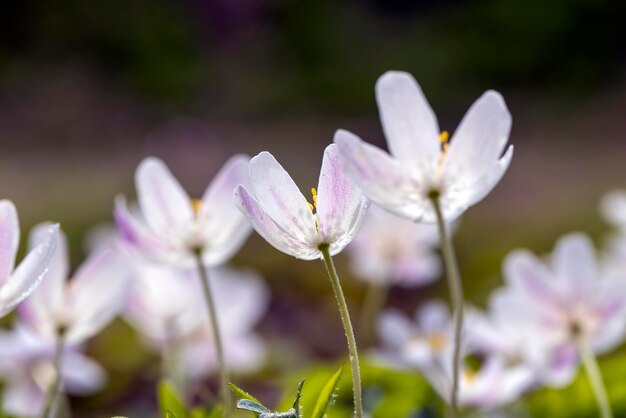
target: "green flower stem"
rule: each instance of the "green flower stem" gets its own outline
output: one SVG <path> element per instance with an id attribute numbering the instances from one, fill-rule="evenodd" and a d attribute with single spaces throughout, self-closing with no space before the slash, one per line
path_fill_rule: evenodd
<path id="1" fill-rule="evenodd" d="M 364 341 L 369 344 L 373 343 L 375 339 L 375 321 L 379 313 L 383 307 L 387 298 L 390 286 L 388 281 L 380 282 L 373 282 L 369 284 L 362 308 L 360 322 L 360 327 L 361 333 L 364 337 Z"/>
<path id="2" fill-rule="evenodd" d="M 330 279 L 333 290 L 339 309 L 348 345 L 352 376 L 355 418 L 363 418 L 363 413 L 360 370 L 356 340 L 347 305 L 339 279 L 330 253 L 328 244 L 320 244 L 318 248 L 322 252 L 324 262 Z"/>
<path id="3" fill-rule="evenodd" d="M 53 365 L 55 374 L 53 383 L 49 390 L 45 404 L 44 410 L 42 411 L 41 418 L 53 418 L 55 406 L 60 391 L 61 381 L 61 374 L 62 356 L 65 342 L 63 332 L 58 332 L 54 356 Z"/>
<path id="4" fill-rule="evenodd" d="M 613 418 L 613 414 L 605 387 L 603 381 L 601 373 L 595 356 L 591 349 L 583 337 L 582 336 L 577 339 L 577 344 L 582 363 L 589 380 L 600 410 L 600 414 L 602 418 Z"/>
<path id="5" fill-rule="evenodd" d="M 435 211 L 439 233 L 441 241 L 441 246 L 451 300 L 454 313 L 454 341 L 452 385 L 451 389 L 449 410 L 448 415 L 452 418 L 458 417 L 458 399 L 461 355 L 462 335 L 464 315 L 464 309 L 463 305 L 464 301 L 463 289 L 455 253 L 449 231 L 442 213 L 438 193 L 433 193 L 431 200 Z"/>
<path id="6" fill-rule="evenodd" d="M 231 398 L 228 384 L 229 382 L 229 373 L 225 362 L 221 334 L 217 318 L 215 305 L 210 286 L 208 274 L 207 270 L 202 259 L 202 255 L 201 251 L 195 251 L 195 257 L 199 276 L 213 334 L 217 359 L 219 368 L 220 380 L 220 386 L 221 400 L 223 405 L 224 417 L 228 418 L 231 414 Z"/>

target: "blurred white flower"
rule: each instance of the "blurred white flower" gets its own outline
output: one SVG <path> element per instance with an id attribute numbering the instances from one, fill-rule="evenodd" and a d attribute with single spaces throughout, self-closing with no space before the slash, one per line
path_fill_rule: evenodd
<path id="1" fill-rule="evenodd" d="M 51 259 L 46 278 L 30 298 L 19 307 L 20 317 L 26 325 L 44 337 L 55 341 L 59 332 L 63 332 L 64 343 L 75 344 L 84 341 L 97 333 L 119 313 L 124 304 L 128 285 L 128 270 L 122 257 L 113 251 L 107 250 L 91 255 L 74 273 L 73 278 L 69 280 L 69 260 L 67 242 L 64 234 L 60 232 L 57 239 L 57 249 Z M 29 242 L 30 248 L 38 248 L 48 235 L 49 225 L 41 224 L 31 230 Z"/>
<path id="2" fill-rule="evenodd" d="M 162 265 L 151 265 L 141 264 L 135 267 L 135 280 L 125 315 L 126 319 L 145 336 L 153 347 L 160 350 L 179 349 L 184 363 L 184 371 L 190 379 L 203 377 L 217 370 L 217 360 L 210 325 L 205 321 L 206 313 L 200 286 L 194 270 L 168 268 Z M 212 281 L 226 361 L 231 369 L 242 372 L 252 371 L 260 366 L 265 356 L 265 346 L 259 337 L 254 334 L 253 329 L 267 310 L 269 302 L 269 293 L 260 276 L 249 270 L 222 267 L 211 270 Z"/>
<path id="3" fill-rule="evenodd" d="M 607 274 L 611 276 L 626 277 L 626 191 L 622 190 L 615 190 L 606 194 L 602 199 L 600 205 L 600 210 L 605 220 L 615 228 L 614 232 L 610 234 L 607 240 L 603 256 L 603 266 Z"/>
<path id="4" fill-rule="evenodd" d="M 247 166 L 249 159 L 243 155 L 236 155 L 227 161 L 208 187 L 201 200 L 192 200 L 161 160 L 151 157 L 142 161 L 137 169 L 135 178 L 140 214 L 133 214 L 128 208 L 124 198 L 118 198 L 115 211 L 115 218 L 121 237 L 126 245 L 149 259 L 173 263 L 193 264 L 196 251 L 201 250 L 203 261 L 210 266 L 219 265 L 227 261 L 243 244 L 251 229 L 245 218 L 235 208 L 232 201 L 232 194 L 235 187 L 240 184 L 248 184 Z"/>
<path id="5" fill-rule="evenodd" d="M 239 185 L 235 191 L 235 200 L 241 210 L 248 218 L 257 232 L 269 243 L 279 250 L 300 259 L 311 260 L 323 258 L 319 248 L 320 244 L 328 244 L 331 256 L 338 253 L 357 235 L 369 203 L 359 189 L 346 175 L 338 157 L 338 151 L 335 145 L 330 145 L 325 150 L 317 189 L 312 189 L 312 204 L 308 202 L 289 175 L 270 153 L 262 152 L 250 161 L 249 170 L 251 186 Z"/>
<path id="6" fill-rule="evenodd" d="M 389 213 L 374 204 L 368 212 L 360 232 L 348 248 L 351 268 L 358 278 L 373 283 L 386 283 L 409 287 L 424 285 L 430 283 L 438 278 L 442 269 L 440 259 L 434 250 L 439 246 L 438 229 L 433 225 L 420 225 Z"/>
<path id="7" fill-rule="evenodd" d="M 505 259 L 504 272 L 508 287 L 499 297 L 503 299 L 500 303 L 508 308 L 500 308 L 501 313 L 517 311 L 518 323 L 532 321 L 536 331 L 535 337 L 528 341 L 530 354 L 535 357 L 534 361 L 550 364 L 555 361 L 565 368 L 556 368 L 557 373 L 547 380 L 554 385 L 565 385 L 572 382 L 578 363 L 571 358 L 576 358 L 578 340 L 582 339 L 595 354 L 607 353 L 623 342 L 626 334 L 626 282 L 622 279 L 604 276 L 596 260 L 596 256 L 590 239 L 585 234 L 571 234 L 563 237 L 558 241 L 548 263 L 542 261 L 528 251 L 516 250 Z"/>
<path id="8" fill-rule="evenodd" d="M 626 233 L 626 190 L 614 190 L 604 195 L 600 204 L 600 209 L 603 216 L 608 222 L 620 230 L 620 232 Z"/>
<path id="9" fill-rule="evenodd" d="M 20 235 L 19 221 L 16 209 L 12 202 L 8 200 L 0 200 L 0 317 L 5 315 L 26 298 L 36 289 L 47 272 L 50 261 L 56 250 L 57 245 L 58 225 L 50 225 L 43 231 L 39 245 L 33 247 L 19 265 L 15 268 L 15 261 L 19 245 Z"/>
<path id="10" fill-rule="evenodd" d="M 52 340 L 44 337 L 19 324 L 10 332 L 0 331 L 0 375 L 6 383 L 2 396 L 2 411 L 12 415 L 28 417 L 39 416 L 43 409 L 47 394 L 54 382 L 56 373 L 53 363 L 56 347 L 56 343 Z M 97 363 L 81 353 L 81 347 L 76 345 L 65 345 L 62 356 L 63 360 L 61 368 L 61 382 L 64 392 L 74 395 L 87 395 L 98 391 L 106 383 L 106 373 Z"/>
<path id="11" fill-rule="evenodd" d="M 501 95 L 494 91 L 488 91 L 472 105 L 449 142 L 447 132 L 440 132 L 437 119 L 414 78 L 406 72 L 389 71 L 380 77 L 376 85 L 376 96 L 381 120 L 391 155 L 363 141 L 352 133 L 340 129 L 335 135 L 335 142 L 338 146 L 349 173 L 368 198 L 385 209 L 408 219 L 432 223 L 436 221 L 431 195 L 437 192 L 444 219 L 451 222 L 468 208 L 483 199 L 500 180 L 510 163 L 514 146 L 509 146 L 504 156 L 500 158 L 508 139 L 511 123 L 511 117 Z"/>
<path id="12" fill-rule="evenodd" d="M 385 348 L 384 357 L 394 363 L 419 369 L 442 398 L 449 401 L 452 381 L 453 322 L 446 306 L 438 302 L 430 302 L 417 311 L 413 322 L 399 312 L 389 311 L 381 316 L 379 323 L 379 332 Z M 521 364 L 510 365 L 503 356 L 486 356 L 481 364 L 475 368 L 462 364 L 459 382 L 459 405 L 471 407 L 495 408 L 514 400 L 533 383 L 533 375 L 530 369 Z M 466 336 L 472 333 L 473 321 L 468 317 Z"/>

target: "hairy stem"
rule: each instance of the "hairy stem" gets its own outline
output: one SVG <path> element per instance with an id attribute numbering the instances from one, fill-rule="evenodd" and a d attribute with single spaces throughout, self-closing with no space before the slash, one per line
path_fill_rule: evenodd
<path id="1" fill-rule="evenodd" d="M 584 369 L 586 373 L 598 404 L 600 411 L 601 418 L 613 418 L 613 414 L 601 373 L 595 356 L 591 349 L 583 337 L 582 336 L 577 339 L 578 349 Z"/>
<path id="2" fill-rule="evenodd" d="M 61 382 L 61 374 L 62 356 L 64 348 L 64 336 L 62 332 L 58 332 L 53 362 L 54 372 L 55 374 L 53 383 L 49 390 L 45 404 L 44 410 L 42 411 L 41 418 L 53 418 L 54 414 L 54 411 L 58 396 L 60 392 Z"/>
<path id="3" fill-rule="evenodd" d="M 454 337 L 452 379 L 449 410 L 448 415 L 452 418 L 458 417 L 458 399 L 461 356 L 462 334 L 463 329 L 464 311 L 463 305 L 464 301 L 463 289 L 455 253 L 450 234 L 442 213 L 438 194 L 430 198 L 435 211 L 440 238 L 443 257 L 454 316 Z"/>
<path id="4" fill-rule="evenodd" d="M 220 376 L 220 386 L 221 400 L 223 405 L 224 415 L 227 418 L 231 415 L 231 398 L 228 384 L 229 382 L 229 373 L 225 362 L 221 334 L 218 322 L 215 305 L 209 281 L 208 273 L 203 261 L 201 251 L 195 251 L 195 257 L 199 276 L 213 334 L 214 341 Z"/>
<path id="5" fill-rule="evenodd" d="M 356 341 L 347 305 L 339 279 L 327 244 L 322 244 L 318 247 L 323 256 L 324 263 L 327 270 L 339 309 L 348 345 L 352 376 L 354 403 L 355 418 L 362 418 L 363 414 L 360 369 Z"/>

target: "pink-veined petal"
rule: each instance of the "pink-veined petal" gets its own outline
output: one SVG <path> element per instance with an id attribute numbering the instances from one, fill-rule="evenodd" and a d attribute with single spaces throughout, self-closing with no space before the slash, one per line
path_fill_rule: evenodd
<path id="1" fill-rule="evenodd" d="M 453 175 L 476 180 L 482 178 L 501 154 L 508 140 L 511 124 L 511 116 L 501 95 L 494 91 L 487 91 L 470 107 L 453 136 L 444 161 L 444 176 Z"/>
<path id="2" fill-rule="evenodd" d="M 396 71 L 388 71 L 379 78 L 376 84 L 376 97 L 382 124 L 390 152 L 393 156 L 406 165 L 408 169 L 418 173 L 425 173 L 429 176 L 434 176 L 440 153 L 439 133 L 439 126 L 435 115 L 416 80 L 409 73 Z"/>
<path id="3" fill-rule="evenodd" d="M 58 241 L 58 225 L 54 225 L 49 227 L 47 240 L 29 252 L 10 277 L 0 288 L 0 316 L 4 315 L 10 311 L 33 292 L 47 273 L 48 267 L 56 249 Z"/>
<path id="4" fill-rule="evenodd" d="M 264 210 L 272 219 L 279 226 L 301 241 L 313 243 L 318 239 L 314 216 L 310 209 L 307 201 L 287 172 L 269 152 L 262 152 L 250 160 L 249 169 L 250 179 L 252 190 L 256 199 Z"/>
<path id="5" fill-rule="evenodd" d="M 123 245 L 145 257 L 154 261 L 172 261 L 180 259 L 187 251 L 183 248 L 165 240 L 148 229 L 148 226 L 139 219 L 130 211 L 124 198 L 120 196 L 116 200 L 116 204 L 114 213 L 114 217 L 120 236 Z"/>
<path id="6" fill-rule="evenodd" d="M 20 233 L 18 216 L 17 211 L 13 203 L 8 200 L 0 200 L 0 285 L 6 282 L 14 268 L 17 251 L 19 244 Z"/>
<path id="7" fill-rule="evenodd" d="M 194 215 L 191 200 L 180 184 L 172 174 L 163 161 L 156 158 L 151 157 L 143 160 L 137 169 L 135 180 L 139 204 L 147 223 L 155 233 L 168 239 L 177 240 L 189 232 Z"/>
<path id="8" fill-rule="evenodd" d="M 65 284 L 69 274 L 69 260 L 67 240 L 63 231 L 59 230 L 57 247 L 51 258 L 45 278 L 31 296 L 22 303 L 18 308 L 21 319 L 31 327 L 42 335 L 52 337 L 56 334 L 55 316 L 63 309 Z M 48 222 L 36 226 L 31 230 L 29 238 L 29 248 L 34 248 L 45 243 L 48 238 L 50 226 Z"/>
<path id="9" fill-rule="evenodd" d="M 79 343 L 94 335 L 110 322 L 121 310 L 124 304 L 129 283 L 128 279 L 130 274 L 127 265 L 118 253 L 106 250 L 101 253 L 91 256 L 77 271 L 74 278 L 70 283 L 67 308 L 69 321 L 66 340 L 72 343 Z"/>
<path id="10" fill-rule="evenodd" d="M 319 259 L 321 255 L 317 247 L 296 238 L 278 225 L 274 221 L 261 207 L 258 201 L 242 186 L 238 186 L 235 190 L 234 195 L 235 203 L 249 220 L 255 230 L 270 244 L 280 251 L 301 259 L 308 260 Z"/>
<path id="11" fill-rule="evenodd" d="M 76 395 L 88 395 L 96 392 L 104 386 L 107 380 L 107 375 L 104 369 L 98 363 L 82 354 L 73 350 L 65 350 L 63 357 L 61 372 L 64 386 L 69 394 Z"/>
<path id="12" fill-rule="evenodd" d="M 581 233 L 569 234 L 559 239 L 555 246 L 553 253 L 552 259 L 555 272 L 558 278 L 564 282 L 575 283 L 579 285 L 593 285 L 599 278 L 599 270 L 593 245 L 589 237 Z"/>
<path id="13" fill-rule="evenodd" d="M 206 263 L 211 266 L 222 264 L 227 261 L 240 249 L 252 230 L 249 223 L 245 217 L 235 206 L 232 198 L 234 189 L 240 184 L 251 190 L 248 169 L 250 158 L 245 155 L 235 155 L 226 162 L 207 189 L 203 197 L 199 216 L 201 232 L 205 246 L 203 255 Z"/>
<path id="14" fill-rule="evenodd" d="M 358 186 L 348 176 L 340 159 L 337 144 L 330 144 L 325 151 L 318 186 L 316 215 L 317 213 L 318 230 L 324 241 L 330 244 L 335 254 L 342 250 L 356 235 L 362 224 L 369 203 Z"/>
<path id="15" fill-rule="evenodd" d="M 523 250 L 515 250 L 508 255 L 504 262 L 504 273 L 505 279 L 517 291 L 521 291 L 525 297 L 527 297 L 536 302 L 537 306 L 549 313 L 554 310 L 558 311 L 562 301 L 562 296 L 555 291 L 552 274 L 546 269 L 545 265 L 530 252 Z"/>
<path id="16" fill-rule="evenodd" d="M 364 142 L 358 136 L 343 130 L 338 130 L 335 134 L 334 141 L 338 146 L 342 160 L 350 176 L 361 188 L 368 198 L 385 209 L 397 215 L 413 220 L 418 220 L 431 205 L 427 197 L 426 184 L 421 184 L 414 178 L 395 160 L 382 150 Z"/>

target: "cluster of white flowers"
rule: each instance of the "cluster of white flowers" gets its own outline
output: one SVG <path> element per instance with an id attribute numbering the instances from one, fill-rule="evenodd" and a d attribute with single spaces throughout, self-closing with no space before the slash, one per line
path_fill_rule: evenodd
<path id="1" fill-rule="evenodd" d="M 19 227 L 15 208 L 10 201 L 0 201 L 0 315 L 6 314 L 21 302 L 13 329 L 0 332 L 0 374 L 6 381 L 2 404 L 7 413 L 32 417 L 50 409 L 58 391 L 84 395 L 100 389 L 107 379 L 103 368 L 83 354 L 85 343 L 120 314 L 141 333 L 147 346 L 162 354 L 169 378 L 193 382 L 219 371 L 226 417 L 229 399 L 226 385 L 230 371 L 247 372 L 262 366 L 266 347 L 254 330 L 269 305 L 269 291 L 255 271 L 225 266 L 254 229 L 275 248 L 300 260 L 324 260 L 346 333 L 351 364 L 356 418 L 363 417 L 359 363 L 349 312 L 332 258 L 348 246 L 355 275 L 373 284 L 423 286 L 447 272 L 453 296 L 454 320 L 443 302 L 428 302 L 417 311 L 414 321 L 394 309 L 383 312 L 377 323 L 385 360 L 420 370 L 456 414 L 456 405 L 493 409 L 518 399 L 523 392 L 542 385 L 558 388 L 569 384 L 590 355 L 609 352 L 625 340 L 626 321 L 626 192 L 615 192 L 604 199 L 601 210 L 618 231 L 599 262 L 589 238 L 579 233 L 560 238 L 550 258 L 542 259 L 525 250 L 512 251 L 503 264 L 504 287 L 493 292 L 486 312 L 470 308 L 463 323 L 463 294 L 448 230 L 453 222 L 496 187 L 511 162 L 513 147 L 507 145 L 512 119 L 500 94 L 489 90 L 472 105 L 451 139 L 440 127 L 417 82 L 408 73 L 388 72 L 378 79 L 376 97 L 390 154 L 368 144 L 347 131 L 338 130 L 323 156 L 317 189 L 311 189 L 311 203 L 271 153 L 263 152 L 252 158 L 238 154 L 227 161 L 198 201 L 191 198 L 161 160 L 147 157 L 136 170 L 137 205 L 128 205 L 123 197 L 117 199 L 114 214 L 117 229 L 101 231 L 91 241 L 89 258 L 70 276 L 69 252 L 65 236 L 56 225 L 42 224 L 31 230 L 29 252 L 18 268 L 13 268 L 19 243 Z M 435 251 L 441 246 L 445 264 Z"/>

